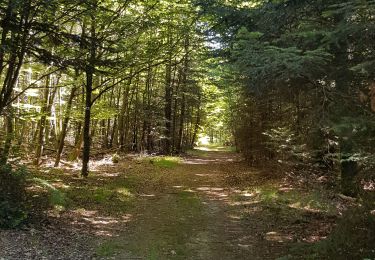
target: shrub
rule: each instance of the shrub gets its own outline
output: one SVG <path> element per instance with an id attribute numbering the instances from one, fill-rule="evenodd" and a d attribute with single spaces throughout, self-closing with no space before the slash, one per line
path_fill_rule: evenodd
<path id="1" fill-rule="evenodd" d="M 26 180 L 27 172 L 26 168 L 22 167 L 14 171 L 9 164 L 0 166 L 0 228 L 13 228 L 18 226 L 24 222 L 27 219 L 28 215 L 26 208 Z"/>
<path id="2" fill-rule="evenodd" d="M 112 157 L 112 162 L 115 163 L 119 163 L 120 159 L 120 157 L 116 152 Z"/>
<path id="3" fill-rule="evenodd" d="M 330 259 L 334 260 L 339 259 L 375 259 L 375 252 L 374 248 L 375 242 L 375 217 L 366 208 L 357 208 L 347 211 L 339 222 L 337 226 L 327 238 L 316 243 L 310 244 L 298 244 L 293 248 L 291 250 L 291 255 L 279 259 Z"/>

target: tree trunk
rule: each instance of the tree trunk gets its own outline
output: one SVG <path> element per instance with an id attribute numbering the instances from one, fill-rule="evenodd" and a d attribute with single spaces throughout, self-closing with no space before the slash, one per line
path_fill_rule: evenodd
<path id="1" fill-rule="evenodd" d="M 199 92 L 198 101 L 198 107 L 197 116 L 193 132 L 191 142 L 191 147 L 192 149 L 195 145 L 195 144 L 197 137 L 199 129 L 201 117 L 201 95 Z"/>
<path id="2" fill-rule="evenodd" d="M 184 127 L 185 113 L 186 107 L 185 92 L 187 88 L 187 76 L 189 68 L 189 47 L 190 41 L 188 33 L 185 37 L 184 47 L 185 51 L 184 63 L 182 71 L 182 85 L 181 90 L 182 94 L 181 107 L 180 117 L 179 126 L 179 132 L 178 137 L 177 150 L 179 153 L 182 152 L 183 140 Z"/>
<path id="3" fill-rule="evenodd" d="M 167 65 L 166 65 L 165 86 L 165 107 L 164 111 L 165 115 L 165 127 L 164 136 L 165 134 L 164 141 L 164 153 L 166 154 L 170 154 L 171 152 L 171 139 L 172 123 L 171 125 L 172 119 L 172 88 L 171 84 L 172 68 L 171 60 L 170 58 Z"/>
<path id="4" fill-rule="evenodd" d="M 125 130 L 125 125 L 126 115 L 128 112 L 128 107 L 129 97 L 130 87 L 132 79 L 130 78 L 125 89 L 122 94 L 122 101 L 120 113 L 118 123 L 118 130 L 119 136 L 120 150 L 123 151 L 125 150 L 126 135 Z"/>
<path id="5" fill-rule="evenodd" d="M 54 166 L 57 167 L 58 167 L 61 159 L 61 155 L 64 147 L 65 139 L 69 122 L 70 118 L 70 116 L 73 100 L 75 96 L 75 94 L 78 88 L 77 87 L 73 87 L 70 94 L 68 101 L 63 123 L 62 128 L 58 141 L 58 146 L 56 158 Z"/>
<path id="6" fill-rule="evenodd" d="M 41 110 L 41 117 L 39 125 L 38 136 L 36 142 L 36 147 L 34 165 L 39 165 L 41 157 L 42 157 L 43 153 L 44 146 L 45 140 L 45 130 L 47 114 L 48 105 L 49 99 L 50 82 L 51 80 L 49 75 L 46 79 L 46 87 L 44 93 L 44 102 L 43 106 Z"/>
<path id="7" fill-rule="evenodd" d="M 185 93 L 183 92 L 182 95 L 181 105 L 181 109 L 179 125 L 179 129 L 177 147 L 177 152 L 180 153 L 182 152 L 183 139 L 184 127 L 185 114 L 186 104 L 185 97 Z"/>
<path id="8" fill-rule="evenodd" d="M 13 127 L 13 118 L 12 107 L 10 106 L 8 106 L 6 117 L 6 137 L 4 147 L 2 151 L 1 150 L 0 164 L 3 165 L 7 163 L 10 151 L 13 138 L 14 134 Z"/>
<path id="9" fill-rule="evenodd" d="M 83 145 L 82 167 L 81 174 L 83 177 L 87 177 L 88 175 L 89 168 L 88 167 L 90 155 L 90 151 L 91 141 L 90 133 L 91 113 L 91 104 L 92 92 L 93 76 L 92 69 L 88 68 L 86 72 L 86 83 L 85 104 L 84 122 L 83 127 L 83 141 L 84 147 Z"/>
<path id="10" fill-rule="evenodd" d="M 81 174 L 83 177 L 87 177 L 89 173 L 90 148 L 91 144 L 90 130 L 91 114 L 92 100 L 93 84 L 93 79 L 95 70 L 96 48 L 96 27 L 95 16 L 91 14 L 91 31 L 90 36 L 91 40 L 90 47 L 90 55 L 86 69 L 86 74 L 85 97 L 85 111 L 84 115 L 83 136 L 83 144 L 84 142 L 82 161 L 82 167 Z"/>

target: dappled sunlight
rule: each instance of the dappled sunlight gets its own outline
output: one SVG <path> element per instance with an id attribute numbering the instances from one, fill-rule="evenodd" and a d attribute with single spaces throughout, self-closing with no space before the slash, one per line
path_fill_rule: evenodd
<path id="1" fill-rule="evenodd" d="M 327 236 L 311 235 L 312 236 L 308 236 L 308 237 L 303 239 L 304 242 L 311 243 L 315 243 L 327 238 Z"/>
<path id="2" fill-rule="evenodd" d="M 240 196 L 248 197 L 252 197 L 256 195 L 253 193 L 243 192 L 245 193 L 240 194 Z"/>
<path id="3" fill-rule="evenodd" d="M 114 217 L 112 216 L 106 216 L 100 215 L 98 211 L 88 210 L 83 208 L 79 208 L 81 209 L 73 210 L 67 213 L 71 221 L 70 223 L 73 227 L 89 229 L 94 235 L 103 236 L 107 236 L 111 237 L 114 236 L 118 236 L 121 229 L 122 225 L 127 223 L 132 220 L 132 214 L 126 214 Z"/>
<path id="4" fill-rule="evenodd" d="M 280 192 L 289 192 L 294 190 L 294 188 L 290 187 L 281 187 L 277 190 Z"/>
<path id="5" fill-rule="evenodd" d="M 294 238 L 291 235 L 287 234 L 282 234 L 278 232 L 272 231 L 266 233 L 265 238 L 266 240 L 271 241 L 282 243 L 285 242 L 290 241 Z"/>
<path id="6" fill-rule="evenodd" d="M 215 187 L 201 186 L 203 187 L 198 187 L 194 189 L 200 192 L 202 192 L 206 195 L 211 198 L 220 200 L 225 199 L 229 196 L 229 195 L 226 189 L 219 187 Z"/>
<path id="7" fill-rule="evenodd" d="M 196 174 L 195 175 L 195 176 L 204 177 L 209 177 L 215 174 L 204 174 L 198 173 Z"/>
<path id="8" fill-rule="evenodd" d="M 202 146 L 201 147 L 197 147 L 195 148 L 196 150 L 205 151 L 213 151 L 213 149 L 208 147 Z"/>
<path id="9" fill-rule="evenodd" d="M 62 171 L 62 174 L 64 170 L 75 171 L 80 171 L 82 166 L 82 165 L 81 161 L 72 161 L 60 160 L 59 168 L 54 166 L 55 162 L 53 159 L 48 157 L 43 162 L 43 168 L 47 170 L 54 170 L 56 169 Z"/>
<path id="10" fill-rule="evenodd" d="M 123 174 L 124 173 L 118 172 L 108 172 L 98 171 L 98 173 L 96 173 L 101 175 L 99 176 L 106 177 L 117 177 Z"/>
<path id="11" fill-rule="evenodd" d="M 51 186 L 52 184 L 55 188 L 65 190 L 70 188 L 72 186 L 65 184 L 63 180 L 55 180 L 51 182 Z"/>
<path id="12" fill-rule="evenodd" d="M 225 189 L 223 188 L 207 187 L 200 187 L 196 188 L 197 190 L 202 191 L 222 191 Z"/>
<path id="13" fill-rule="evenodd" d="M 228 217 L 231 219 L 237 220 L 241 220 L 243 218 L 241 216 L 237 215 L 229 215 Z"/>
<path id="14" fill-rule="evenodd" d="M 307 193 L 281 178 L 274 178 L 270 172 L 250 168 L 239 160 L 235 153 L 199 150 L 199 154 L 189 155 L 185 158 L 164 156 L 134 156 L 133 161 L 123 161 L 113 164 L 107 158 L 99 162 L 88 178 L 80 178 L 68 171 L 49 169 L 52 185 L 66 193 L 68 198 L 73 198 L 65 211 L 61 211 L 54 215 L 58 218 L 64 218 L 67 222 L 66 226 L 78 233 L 82 232 L 107 241 L 98 250 L 103 254 L 112 250 L 134 250 L 144 256 L 151 250 L 155 250 L 157 256 L 180 256 L 181 252 L 194 252 L 203 248 L 211 255 L 213 250 L 237 251 L 239 255 L 247 255 L 255 250 L 263 255 L 265 250 L 278 251 L 277 247 L 285 248 L 296 240 L 308 243 L 313 243 L 326 237 L 330 230 L 332 218 L 324 225 L 318 225 L 330 210 L 321 193 Z"/>
<path id="15" fill-rule="evenodd" d="M 221 158 L 217 158 L 213 159 L 209 158 L 199 159 L 196 158 L 192 159 L 185 159 L 183 162 L 183 164 L 192 165 L 196 165 L 221 164 L 229 162 L 233 162 L 237 160 L 236 159 L 228 157 L 225 157 Z"/>
<path id="16" fill-rule="evenodd" d="M 135 195 L 131 193 L 129 189 L 125 188 L 119 188 L 115 191 L 120 195 L 120 200 L 124 200 L 125 198 L 125 200 L 129 198 L 133 198 L 134 196 Z"/>
<path id="17" fill-rule="evenodd" d="M 99 166 L 100 167 L 104 166 L 109 167 L 115 167 L 116 164 L 118 164 L 114 162 L 113 156 L 105 156 L 105 157 L 99 160 L 92 160 L 90 163 L 90 169 L 93 170 L 97 170 Z"/>
<path id="18" fill-rule="evenodd" d="M 212 145 L 206 144 L 208 145 L 203 144 L 202 146 L 195 147 L 194 149 L 199 151 L 212 152 L 232 152 L 236 149 L 234 147 L 218 145 Z"/>
<path id="19" fill-rule="evenodd" d="M 362 181 L 363 189 L 367 191 L 375 192 L 375 181 L 371 180 L 367 181 Z"/>
<path id="20" fill-rule="evenodd" d="M 188 156 L 183 162 L 184 164 L 191 165 L 219 164 L 231 162 L 237 162 L 242 160 L 239 155 L 233 152 L 233 148 L 229 147 L 217 146 L 204 146 L 202 147 L 198 147 L 193 150 L 188 151 Z"/>
<path id="21" fill-rule="evenodd" d="M 233 206 L 247 206 L 255 204 L 257 204 L 261 201 L 245 200 L 247 201 L 228 201 L 228 205 Z"/>
<path id="22" fill-rule="evenodd" d="M 152 198 L 156 196 L 157 195 L 153 194 L 140 194 L 138 195 L 139 197 Z"/>
<path id="23" fill-rule="evenodd" d="M 248 244 L 239 244 L 241 243 L 237 244 L 240 248 L 248 249 L 252 247 L 254 245 Z"/>
<path id="24" fill-rule="evenodd" d="M 313 208 L 309 205 L 304 206 L 300 203 L 302 202 L 296 202 L 292 204 L 287 205 L 291 208 L 298 209 L 299 209 L 310 212 L 317 213 L 323 212 L 322 211 L 322 210 L 314 208 Z"/>
<path id="25" fill-rule="evenodd" d="M 83 217 L 91 217 L 95 216 L 98 212 L 95 210 L 89 210 L 82 208 L 80 208 L 76 210 L 72 210 L 72 212 Z"/>

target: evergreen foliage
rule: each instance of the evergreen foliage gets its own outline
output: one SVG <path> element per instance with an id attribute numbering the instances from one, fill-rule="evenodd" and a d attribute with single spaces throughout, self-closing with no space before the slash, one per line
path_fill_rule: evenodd
<path id="1" fill-rule="evenodd" d="M 356 188 L 349 184 L 354 181 L 361 168 L 373 165 L 371 160 L 361 160 L 365 158 L 370 158 L 375 146 L 372 134 L 374 130 L 374 98 L 373 91 L 374 73 L 373 66 L 375 49 L 370 38 L 374 35 L 374 1 L 284 1 L 258 1 L 248 5 L 243 2 L 230 4 L 214 1 L 200 4 L 209 21 L 217 21 L 210 33 L 218 35 L 222 45 L 228 48 L 222 57 L 228 61 L 227 66 L 233 76 L 230 83 L 239 94 L 232 117 L 236 142 L 251 162 L 260 162 L 277 157 L 284 159 L 289 157 L 301 162 L 326 167 L 341 173 L 343 193 L 354 195 Z M 242 89 L 237 88 L 238 83 L 242 85 Z"/>

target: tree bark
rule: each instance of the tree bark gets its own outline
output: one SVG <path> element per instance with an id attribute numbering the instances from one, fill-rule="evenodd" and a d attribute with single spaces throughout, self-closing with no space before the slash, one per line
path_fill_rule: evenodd
<path id="1" fill-rule="evenodd" d="M 58 167 L 61 159 L 61 155 L 64 148 L 65 139 L 69 122 L 70 118 L 70 116 L 73 100 L 75 96 L 76 92 L 78 88 L 77 87 L 73 87 L 70 94 L 67 104 L 66 112 L 65 114 L 61 132 L 58 141 L 58 146 L 57 153 L 55 161 L 54 167 Z"/>
<path id="2" fill-rule="evenodd" d="M 2 151 L 1 150 L 0 164 L 3 165 L 7 163 L 9 155 L 11 149 L 12 141 L 14 136 L 13 125 L 13 116 L 12 107 L 10 106 L 8 106 L 6 117 L 6 137 L 4 147 Z"/>
<path id="3" fill-rule="evenodd" d="M 86 67 L 86 74 L 85 97 L 85 111 L 84 115 L 83 136 L 83 140 L 84 146 L 83 145 L 82 167 L 81 174 L 83 177 L 87 177 L 89 173 L 89 166 L 90 152 L 91 142 L 90 131 L 91 113 L 92 101 L 93 83 L 93 79 L 95 70 L 96 48 L 96 23 L 94 15 L 91 15 L 91 26 L 90 31 L 91 29 L 90 36 L 91 40 L 90 47 L 89 58 L 88 63 Z"/>
<path id="4" fill-rule="evenodd" d="M 93 69 L 91 68 L 87 68 L 86 73 L 86 81 L 85 104 L 84 122 L 83 127 L 83 146 L 82 167 L 81 174 L 83 177 L 87 177 L 88 175 L 89 168 L 88 167 L 90 156 L 91 139 L 90 134 L 91 112 L 91 101 L 92 95 L 93 73 Z"/>
<path id="5" fill-rule="evenodd" d="M 45 130 L 48 106 L 50 90 L 50 83 L 51 79 L 49 75 L 46 79 L 46 84 L 44 94 L 44 100 L 43 105 L 41 111 L 41 118 L 39 124 L 38 136 L 36 141 L 36 145 L 35 156 L 34 165 L 38 166 L 40 162 L 41 157 L 43 154 L 44 145 L 45 141 Z"/>
<path id="6" fill-rule="evenodd" d="M 164 153 L 166 154 L 170 154 L 171 152 L 171 142 L 172 120 L 172 95 L 173 90 L 171 85 L 172 81 L 171 82 L 172 76 L 172 71 L 171 56 L 166 66 L 165 85 L 165 106 L 164 110 L 165 116 L 165 127 L 164 136 L 165 134 L 164 141 Z"/>

